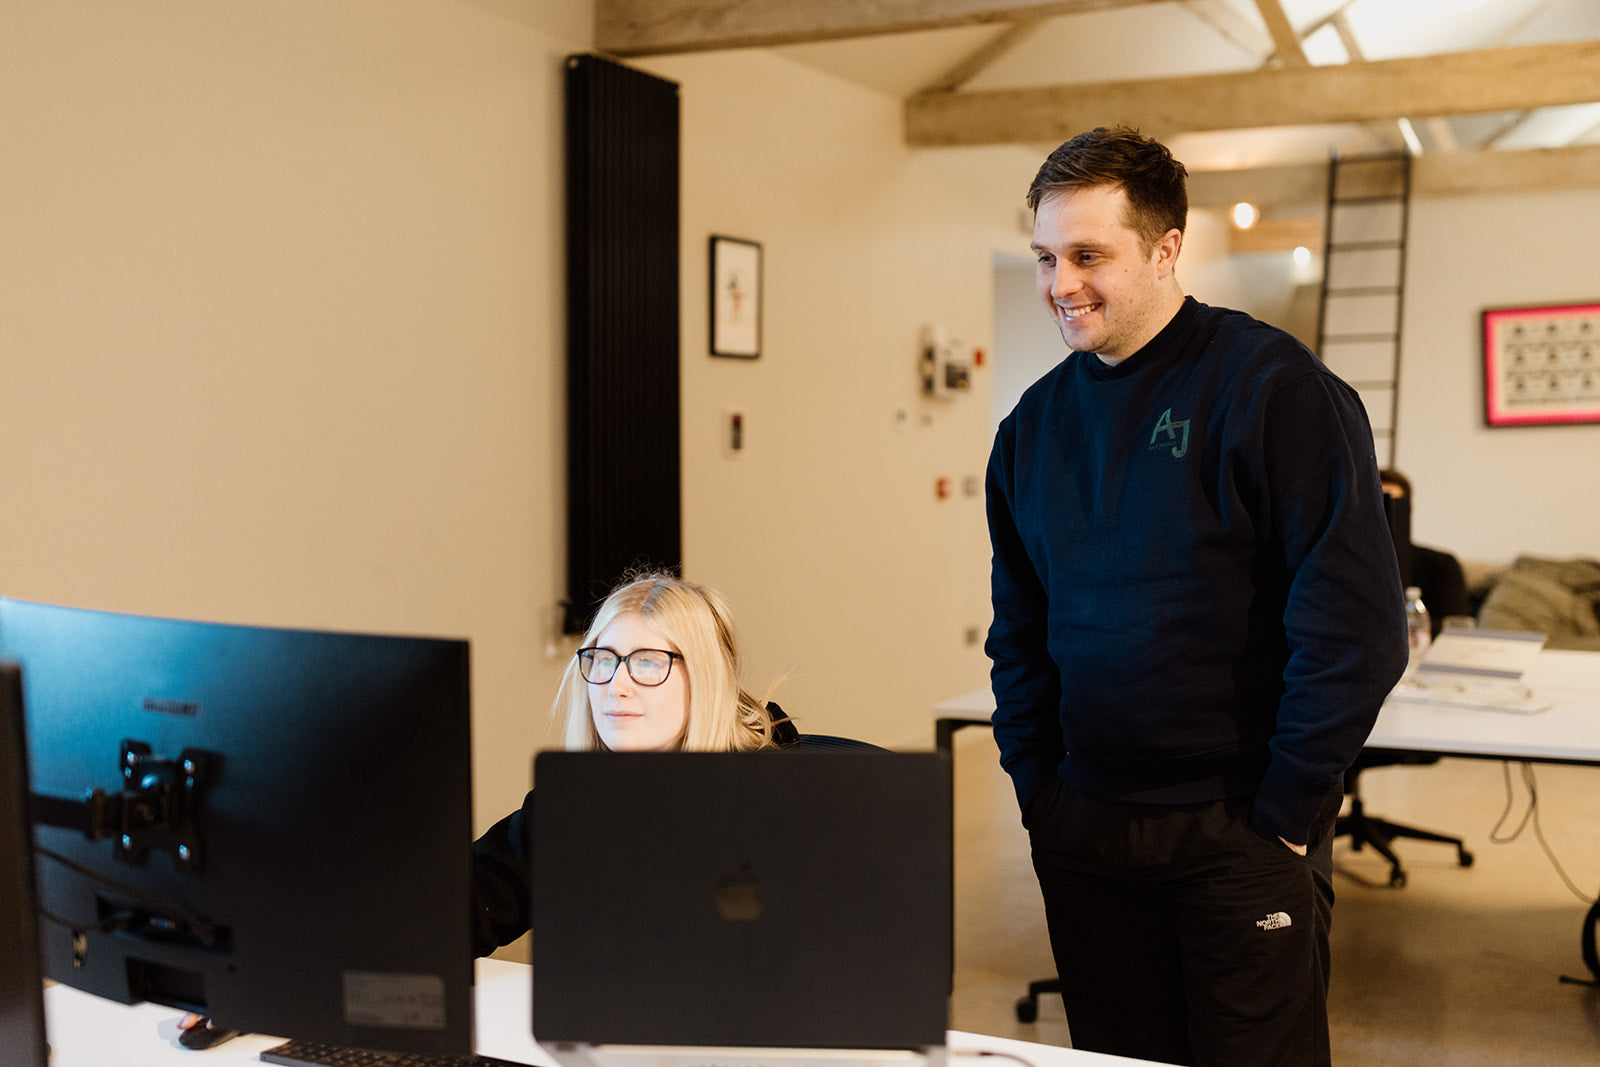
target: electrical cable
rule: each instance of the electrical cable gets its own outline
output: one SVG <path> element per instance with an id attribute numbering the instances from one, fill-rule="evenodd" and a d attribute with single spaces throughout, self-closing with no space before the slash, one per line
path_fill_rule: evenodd
<path id="1" fill-rule="evenodd" d="M 1490 832 L 1489 839 L 1492 844 L 1509 844 L 1517 839 L 1531 822 L 1535 836 L 1559 877 L 1578 900 L 1587 905 L 1595 904 L 1598 898 L 1585 893 L 1569 876 L 1543 834 L 1539 816 L 1536 775 L 1532 762 L 1520 761 L 1522 777 L 1529 794 L 1528 807 L 1516 829 L 1508 835 L 1501 835 L 1501 828 L 1509 817 L 1514 803 L 1514 788 L 1511 778 L 1511 761 L 1502 761 L 1506 793 L 1506 806 L 1500 818 Z"/>
<path id="2" fill-rule="evenodd" d="M 1536 837 L 1552 865 L 1568 888 L 1579 900 L 1589 906 L 1581 933 L 1580 946 L 1584 962 L 1594 976 L 1593 980 L 1574 978 L 1563 974 L 1558 980 L 1563 984 L 1574 984 L 1595 987 L 1600 986 L 1600 951 L 1597 947 L 1597 929 L 1600 925 L 1600 894 L 1592 898 L 1583 893 L 1566 873 L 1543 834 L 1538 815 L 1537 781 L 1533 763 L 1521 761 L 1522 775 L 1529 792 L 1528 808 L 1517 828 L 1507 836 L 1499 832 L 1510 814 L 1514 801 L 1514 789 L 1510 772 L 1510 761 L 1502 761 L 1506 794 L 1506 806 L 1490 834 L 1491 844 L 1505 844 L 1516 840 L 1531 821 Z"/>
<path id="3" fill-rule="evenodd" d="M 178 905 L 86 867 L 54 851 L 35 845 L 34 852 L 69 869 L 97 885 L 114 890 L 131 898 L 164 918 L 182 923 L 206 945 L 215 945 L 218 939 L 218 927 L 202 917 Z M 41 914 L 72 929 L 84 929 L 85 924 L 66 922 L 40 909 Z M 95 927 L 101 924 L 87 924 Z"/>

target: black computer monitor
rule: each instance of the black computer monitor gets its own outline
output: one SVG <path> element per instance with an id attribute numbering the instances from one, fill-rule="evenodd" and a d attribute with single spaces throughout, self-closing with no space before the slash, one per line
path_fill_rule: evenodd
<path id="1" fill-rule="evenodd" d="M 42 977 L 36 928 L 33 868 L 27 820 L 28 794 L 20 672 L 14 664 L 0 663 L 0 1050 L 8 1067 L 44 1067 L 47 1057 L 42 995 Z"/>
<path id="2" fill-rule="evenodd" d="M 55 980 L 122 1003 L 147 1001 L 210 1014 L 220 1027 L 348 1046 L 432 1053 L 466 1053 L 472 1044 L 470 904 L 471 838 L 468 647 L 464 641 L 285 630 L 151 618 L 0 600 L 0 655 L 23 666 L 44 969 Z"/>

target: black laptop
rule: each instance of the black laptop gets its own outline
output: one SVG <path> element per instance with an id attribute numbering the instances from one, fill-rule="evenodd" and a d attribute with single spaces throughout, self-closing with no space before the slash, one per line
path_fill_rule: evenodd
<path id="1" fill-rule="evenodd" d="M 943 1059 L 952 969 L 951 793 L 948 763 L 935 754 L 870 751 L 744 753 L 543 753 L 536 760 L 532 837 L 533 1033 L 559 1061 L 579 1067 L 638 1065 L 828 1064 Z"/>

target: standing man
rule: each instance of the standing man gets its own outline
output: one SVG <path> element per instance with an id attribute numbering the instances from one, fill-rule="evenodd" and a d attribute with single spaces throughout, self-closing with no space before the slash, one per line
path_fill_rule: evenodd
<path id="1" fill-rule="evenodd" d="M 994 617 L 986 648 L 992 662 L 995 737 L 1028 826 L 1074 1047 L 1171 1062 L 1231 1066 L 1329 1063 L 1326 998 L 1332 893 L 1331 837 L 1343 779 L 1408 658 L 1403 597 L 1368 424 L 1358 397 L 1293 337 L 1246 315 L 1185 298 L 1174 275 L 1187 215 L 1186 171 L 1164 146 L 1125 128 L 1100 128 L 1069 140 L 1050 155 L 1031 184 L 1038 289 L 1071 354 L 1027 391 L 998 431 L 987 475 Z"/>

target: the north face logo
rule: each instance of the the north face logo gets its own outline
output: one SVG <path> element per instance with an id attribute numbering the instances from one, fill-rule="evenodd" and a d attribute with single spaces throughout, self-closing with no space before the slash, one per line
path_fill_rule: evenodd
<path id="1" fill-rule="evenodd" d="M 1172 411 L 1169 407 L 1158 419 L 1150 437 L 1150 446 L 1153 450 L 1158 447 L 1169 447 L 1171 455 L 1181 459 L 1188 451 L 1190 432 L 1190 420 L 1173 421 Z"/>
<path id="2" fill-rule="evenodd" d="M 1255 924 L 1262 930 L 1274 930 L 1288 927 L 1292 925 L 1291 917 L 1286 912 L 1276 912 L 1259 921 Z"/>

